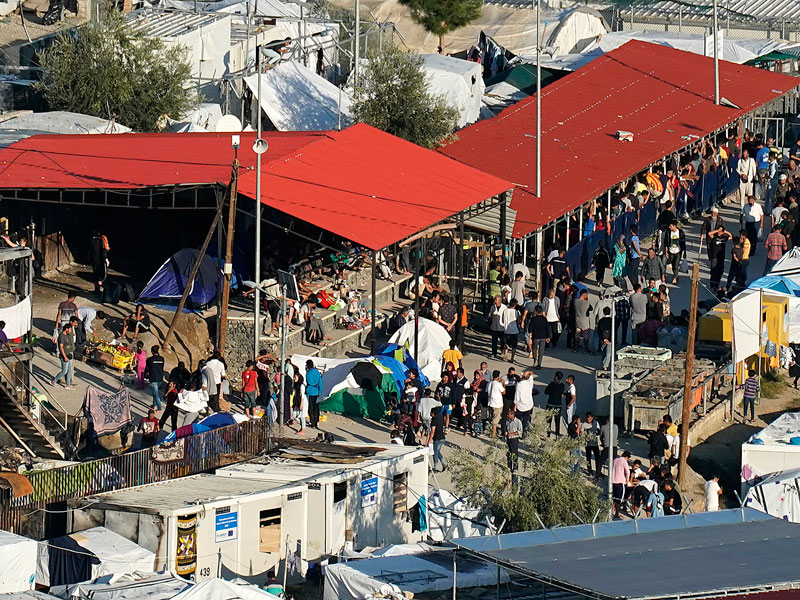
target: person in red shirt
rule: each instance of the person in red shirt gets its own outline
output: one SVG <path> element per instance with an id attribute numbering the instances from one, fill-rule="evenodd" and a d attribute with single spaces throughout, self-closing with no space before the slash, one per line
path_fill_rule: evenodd
<path id="1" fill-rule="evenodd" d="M 155 411 L 151 408 L 148 412 L 148 416 L 142 418 L 139 424 L 139 429 L 142 434 L 141 444 L 143 448 L 148 448 L 155 445 L 160 428 L 158 419 L 155 418 Z"/>
<path id="2" fill-rule="evenodd" d="M 257 373 L 254 368 L 255 364 L 251 359 L 246 362 L 246 367 L 242 374 L 243 395 L 245 410 L 245 415 L 250 418 L 254 418 L 253 409 L 255 408 L 259 390 Z"/>
<path id="3" fill-rule="evenodd" d="M 773 267 L 786 251 L 788 247 L 785 235 L 781 232 L 781 226 L 777 224 L 773 227 L 773 231 L 767 237 L 765 244 L 767 251 L 767 258 L 763 275 L 767 275 Z"/>

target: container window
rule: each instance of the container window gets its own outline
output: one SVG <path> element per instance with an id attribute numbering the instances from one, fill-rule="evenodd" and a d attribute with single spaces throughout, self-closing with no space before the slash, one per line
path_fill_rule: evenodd
<path id="1" fill-rule="evenodd" d="M 403 513 L 407 508 L 407 486 L 408 472 L 393 475 L 393 507 L 394 513 Z"/>
<path id="2" fill-rule="evenodd" d="M 263 553 L 271 553 L 280 552 L 281 528 L 281 508 L 274 508 L 260 511 L 259 518 L 259 551 Z"/>
<path id="3" fill-rule="evenodd" d="M 347 490 L 348 482 L 344 481 L 344 482 L 335 483 L 333 491 L 333 502 L 336 503 L 343 501 L 347 498 Z"/>

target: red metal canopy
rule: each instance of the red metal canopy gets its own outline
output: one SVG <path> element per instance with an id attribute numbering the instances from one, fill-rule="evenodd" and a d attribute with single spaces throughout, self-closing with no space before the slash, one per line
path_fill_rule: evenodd
<path id="1" fill-rule="evenodd" d="M 723 61 L 719 62 L 721 95 L 740 108 L 730 108 L 714 105 L 713 59 L 655 44 L 632 40 L 542 90 L 542 198 L 536 198 L 536 97 L 532 96 L 510 107 L 497 116 L 459 131 L 439 149 L 442 153 L 487 172 L 514 182 L 516 187 L 510 207 L 517 212 L 512 235 L 523 237 L 586 202 L 599 196 L 626 178 L 705 135 L 727 125 L 739 117 L 797 87 L 797 78 Z M 631 131 L 635 137 L 632 143 L 615 140 L 617 130 Z"/>
<path id="2" fill-rule="evenodd" d="M 229 181 L 234 154 L 230 133 L 166 133 L 156 134 L 36 135 L 15 143 L 0 151 L 0 188 L 63 189 L 131 189 L 154 186 L 206 184 Z M 326 136 L 325 132 L 271 132 L 265 135 L 270 144 L 269 157 L 274 160 Z M 256 134 L 252 132 L 241 133 L 240 161 L 244 168 L 254 167 L 256 154 L 251 149 Z"/>
<path id="3" fill-rule="evenodd" d="M 263 156 L 262 203 L 375 250 L 403 239 L 427 227 L 512 188 L 513 184 L 368 126 L 360 123 L 340 132 L 265 133 L 270 148 Z M 61 189 L 129 189 L 156 186 L 227 183 L 230 179 L 232 161 L 231 134 L 161 134 L 75 135 L 39 135 L 24 139 L 0 151 L 0 188 Z M 255 153 L 251 150 L 255 133 L 241 133 L 239 193 L 255 198 Z"/>
<path id="4" fill-rule="evenodd" d="M 512 188 L 512 184 L 363 124 L 357 124 L 340 132 L 330 132 L 328 136 L 264 166 L 262 174 L 262 203 L 372 249 L 378 250 L 412 235 L 427 227 Z M 239 192 L 254 199 L 256 177 L 252 170 L 240 176 Z"/>

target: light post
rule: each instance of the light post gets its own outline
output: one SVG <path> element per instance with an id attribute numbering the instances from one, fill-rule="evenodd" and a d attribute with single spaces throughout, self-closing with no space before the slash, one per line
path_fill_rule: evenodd
<path id="1" fill-rule="evenodd" d="M 540 20 L 541 0 L 537 0 L 536 31 L 536 59 L 537 63 L 536 70 L 537 87 L 536 112 L 536 194 L 537 198 L 541 198 L 541 86 L 541 75 L 540 56 L 541 58 Z"/>
<path id="2" fill-rule="evenodd" d="M 262 155 L 268 150 L 269 145 L 262 137 L 262 120 L 261 115 L 262 111 L 261 104 L 262 94 L 261 49 L 258 48 L 256 54 L 257 76 L 257 138 L 253 145 L 253 150 L 256 154 L 256 183 L 255 206 L 255 246 L 254 269 L 254 279 L 257 284 L 261 281 L 261 196 Z M 259 355 L 260 337 L 261 333 L 260 324 L 260 316 L 261 288 L 257 285 L 254 289 L 254 326 L 253 333 L 254 337 L 253 348 L 253 354 L 254 358 Z"/>
<path id="3" fill-rule="evenodd" d="M 712 29 L 713 45 L 714 73 L 714 82 L 715 104 L 720 106 L 720 94 L 719 71 L 718 42 L 718 0 L 713 0 L 713 17 L 712 21 L 713 25 Z"/>

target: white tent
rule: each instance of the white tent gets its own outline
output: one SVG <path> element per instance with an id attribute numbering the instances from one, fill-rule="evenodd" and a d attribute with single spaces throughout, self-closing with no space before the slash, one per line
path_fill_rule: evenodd
<path id="1" fill-rule="evenodd" d="M 83 554 L 88 553 L 98 560 L 91 565 L 91 580 L 103 575 L 139 572 L 153 572 L 155 567 L 155 554 L 120 535 L 103 527 L 96 527 L 58 538 L 38 542 L 38 560 L 36 572 L 36 582 L 46 586 L 77 582 L 79 579 L 71 579 L 70 570 L 81 568 L 74 565 L 79 561 L 74 560 L 77 552 Z M 50 566 L 57 561 L 60 566 L 59 571 L 65 579 L 61 581 L 51 581 Z"/>
<path id="2" fill-rule="evenodd" d="M 217 578 L 203 580 L 195 584 L 173 597 L 173 600 L 275 600 L 279 598 L 267 592 L 254 585 L 240 579 L 229 581 Z"/>
<path id="3" fill-rule="evenodd" d="M 482 66 L 478 63 L 438 54 L 421 54 L 430 92 L 434 95 L 443 97 L 448 105 L 458 110 L 459 114 L 457 126 L 461 128 L 478 120 L 485 86 L 482 76 Z"/>
<path id="4" fill-rule="evenodd" d="M 741 473 L 743 488 L 743 493 L 747 494 L 747 488 L 761 478 L 782 471 L 800 469 L 800 446 L 792 441 L 800 441 L 800 413 L 785 413 L 769 425 L 751 437 L 746 443 L 742 444 Z"/>
<path id="5" fill-rule="evenodd" d="M 453 588 L 453 573 L 451 552 L 446 550 L 428 553 L 374 558 L 330 565 L 325 569 L 324 600 L 361 600 L 379 592 L 394 594 L 405 592 L 417 594 L 447 590 Z M 497 586 L 498 570 L 496 566 L 486 563 L 463 560 L 459 565 L 456 576 L 458 589 L 486 586 Z M 509 578 L 505 570 L 500 570 L 500 583 L 507 582 Z"/>
<path id="6" fill-rule="evenodd" d="M 50 589 L 50 594 L 65 600 L 137 600 L 142 597 L 151 600 L 169 600 L 190 586 L 190 582 L 169 573 L 160 574 L 135 572 L 131 574 L 115 575 L 105 575 L 96 579 L 69 585 L 55 586 Z"/>
<path id="7" fill-rule="evenodd" d="M 59 134 L 117 134 L 131 132 L 131 129 L 118 123 L 98 117 L 65 111 L 55 111 L 35 113 L 26 111 L 19 115 L 0 122 L 0 130 L 29 130 L 33 132 Z"/>
<path id="8" fill-rule="evenodd" d="M 37 542 L 28 538 L 16 535 L 12 533 L 0 530 L 0 593 L 19 592 L 33 589 L 36 582 Z"/>
<path id="9" fill-rule="evenodd" d="M 439 381 L 441 377 L 443 352 L 449 348 L 450 336 L 445 328 L 431 320 L 419 317 L 419 353 L 416 352 L 415 343 L 415 324 L 413 320 L 400 327 L 392 336 L 388 342 L 401 346 L 408 345 L 410 355 L 415 358 L 419 367 L 427 378 L 432 382 Z"/>
<path id="10" fill-rule="evenodd" d="M 768 477 L 749 489 L 745 501 L 745 506 L 794 523 L 800 523 L 800 469 L 778 472 Z"/>
<path id="11" fill-rule="evenodd" d="M 280 131 L 314 131 L 338 129 L 340 110 L 342 126 L 347 126 L 351 122 L 350 111 L 351 98 L 347 93 L 300 63 L 289 61 L 282 61 L 261 76 L 261 98 L 258 99 L 263 110 L 276 129 Z M 258 74 L 244 78 L 253 95 L 257 96 Z"/>
<path id="12" fill-rule="evenodd" d="M 769 275 L 786 277 L 800 284 L 800 247 L 794 247 L 782 256 L 769 272 Z"/>

